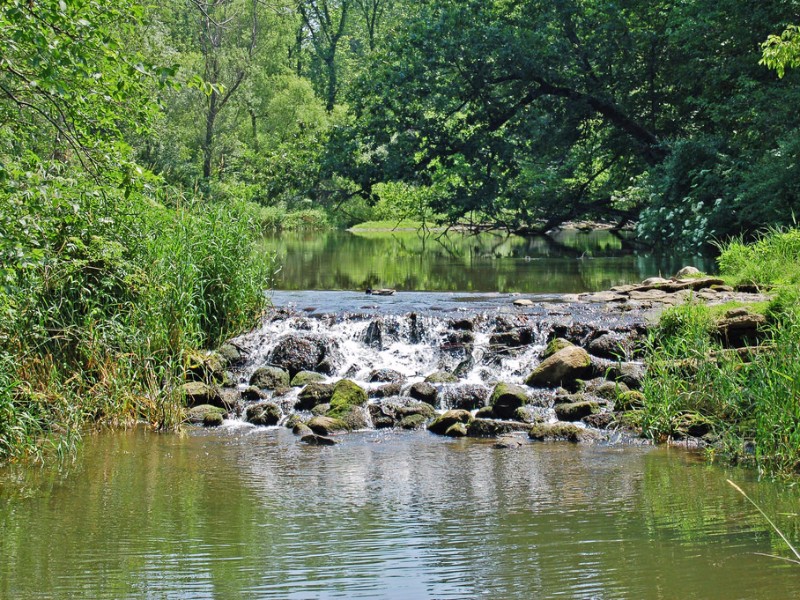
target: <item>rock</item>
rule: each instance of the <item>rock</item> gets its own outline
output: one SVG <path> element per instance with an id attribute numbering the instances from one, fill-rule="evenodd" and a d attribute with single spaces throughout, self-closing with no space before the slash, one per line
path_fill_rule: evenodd
<path id="1" fill-rule="evenodd" d="M 420 414 L 413 414 L 405 417 L 400 421 L 399 426 L 403 429 L 411 430 L 421 428 L 423 427 L 427 420 L 426 417 Z"/>
<path id="2" fill-rule="evenodd" d="M 766 319 L 763 315 L 749 312 L 729 311 L 724 318 L 719 320 L 716 325 L 716 336 L 729 348 L 740 348 L 759 344 L 766 336 Z"/>
<path id="3" fill-rule="evenodd" d="M 245 411 L 245 420 L 253 425 L 268 426 L 277 425 L 283 415 L 279 406 L 272 402 L 261 402 L 247 407 Z"/>
<path id="4" fill-rule="evenodd" d="M 297 403 L 295 405 L 295 410 L 309 410 L 316 405 L 329 402 L 333 394 L 334 388 L 334 384 L 316 383 L 310 383 L 303 388 L 298 395 Z"/>
<path id="5" fill-rule="evenodd" d="M 336 349 L 336 345 L 332 340 L 319 336 L 304 334 L 290 334 L 281 338 L 270 353 L 268 359 L 269 363 L 287 370 L 291 377 L 303 370 L 325 372 L 320 367 L 320 363 L 327 358 L 330 359 L 332 354 Z"/>
<path id="6" fill-rule="evenodd" d="M 247 401 L 258 401 L 266 398 L 266 396 L 258 387 L 250 386 L 243 390 L 240 394 L 241 399 Z"/>
<path id="7" fill-rule="evenodd" d="M 583 428 L 571 423 L 556 422 L 556 423 L 535 424 L 529 431 L 529 438 L 538 441 L 549 441 L 564 440 L 572 442 L 577 442 L 592 441 L 597 439 L 601 436 L 597 432 Z"/>
<path id="8" fill-rule="evenodd" d="M 701 271 L 695 267 L 691 266 L 686 266 L 682 268 L 675 274 L 674 278 L 680 280 L 680 279 L 701 277 L 703 275 Z"/>
<path id="9" fill-rule="evenodd" d="M 335 417 L 345 413 L 354 407 L 360 407 L 366 404 L 368 399 L 366 391 L 354 382 L 347 379 L 343 379 L 336 383 L 334 387 L 333 394 L 330 401 L 331 407 L 330 416 Z"/>
<path id="10" fill-rule="evenodd" d="M 542 359 L 545 359 L 553 355 L 562 349 L 574 346 L 574 344 L 567 339 L 558 337 L 553 339 L 549 341 L 542 355 Z"/>
<path id="11" fill-rule="evenodd" d="M 318 383 L 323 381 L 327 378 L 323 374 L 311 371 L 300 371 L 291 379 L 291 387 L 302 387 L 312 383 Z"/>
<path id="12" fill-rule="evenodd" d="M 513 301 L 514 306 L 527 307 L 534 306 L 534 302 L 532 300 L 528 299 L 517 299 Z"/>
<path id="13" fill-rule="evenodd" d="M 630 341 L 617 334 L 611 333 L 604 333 L 591 341 L 587 346 L 587 350 L 592 354 L 599 357 L 613 360 L 624 359 L 629 354 L 631 345 Z"/>
<path id="14" fill-rule="evenodd" d="M 457 409 L 474 410 L 485 406 L 490 394 L 490 389 L 485 386 L 476 384 L 462 384 L 464 385 L 453 386 L 443 390 L 444 400 L 447 406 Z"/>
<path id="15" fill-rule="evenodd" d="M 490 345 L 496 348 L 511 348 L 523 346 L 530 344 L 533 340 L 533 331 L 529 328 L 516 328 L 511 330 L 492 334 L 489 341 Z"/>
<path id="16" fill-rule="evenodd" d="M 294 430 L 297 424 L 304 423 L 302 416 L 297 413 L 291 413 L 282 424 L 285 428 Z"/>
<path id="17" fill-rule="evenodd" d="M 377 398 L 386 398 L 395 396 L 399 396 L 402 390 L 402 385 L 399 381 L 394 383 L 389 383 L 378 387 L 370 392 L 370 395 Z"/>
<path id="18" fill-rule="evenodd" d="M 642 281 L 642 286 L 657 286 L 667 284 L 669 283 L 669 280 L 661 277 L 652 277 Z M 630 289 L 626 291 L 631 291 Z M 630 288 L 633 289 L 635 288 Z"/>
<path id="19" fill-rule="evenodd" d="M 469 411 L 455 409 L 457 410 L 450 410 L 439 416 L 428 426 L 428 430 L 434 433 L 440 434 L 444 434 L 450 427 L 456 423 L 469 423 L 473 418 Z"/>
<path id="20" fill-rule="evenodd" d="M 219 353 L 213 352 L 189 351 L 183 355 L 183 363 L 186 381 L 204 382 L 209 384 L 226 382 L 225 371 L 226 363 Z"/>
<path id="21" fill-rule="evenodd" d="M 477 410 L 475 414 L 475 418 L 487 419 L 491 419 L 496 418 L 493 407 L 491 406 L 485 406 Z"/>
<path id="22" fill-rule="evenodd" d="M 227 414 L 225 409 L 219 407 L 205 404 L 195 406 L 187 411 L 187 415 L 186 420 L 191 423 L 196 424 L 204 424 L 206 415 L 210 414 L 219 415 L 222 419 Z"/>
<path id="23" fill-rule="evenodd" d="M 209 412 L 204 415 L 202 423 L 204 427 L 215 427 L 219 426 L 223 424 L 224 419 L 223 415 Z"/>
<path id="24" fill-rule="evenodd" d="M 403 382 L 407 378 L 401 373 L 391 369 L 384 368 L 371 371 L 368 377 L 367 381 L 371 383 L 378 382 Z"/>
<path id="25" fill-rule="evenodd" d="M 330 438 L 322 435 L 317 435 L 312 433 L 301 436 L 301 442 L 311 445 L 320 446 L 332 446 L 337 444 L 337 441 Z"/>
<path id="26" fill-rule="evenodd" d="M 393 428 L 397 423 L 395 410 L 387 410 L 387 407 L 379 404 L 369 404 L 368 408 L 373 426 L 376 429 Z"/>
<path id="27" fill-rule="evenodd" d="M 589 401 L 578 402 L 559 404 L 555 406 L 556 417 L 561 421 L 577 421 L 587 416 L 600 412 L 600 408 L 597 402 Z"/>
<path id="28" fill-rule="evenodd" d="M 250 378 L 249 385 L 262 389 L 268 389 L 273 390 L 280 387 L 288 387 L 290 382 L 289 372 L 281 368 L 270 366 L 265 366 L 257 369 Z"/>
<path id="29" fill-rule="evenodd" d="M 457 378 L 464 378 L 468 376 L 469 372 L 473 369 L 475 365 L 475 361 L 473 357 L 469 355 L 456 366 L 453 373 Z"/>
<path id="30" fill-rule="evenodd" d="M 582 420 L 586 425 L 592 427 L 599 429 L 607 429 L 614 421 L 614 415 L 608 412 L 604 412 L 587 416 Z"/>
<path id="31" fill-rule="evenodd" d="M 330 403 L 322 403 L 316 405 L 311 408 L 312 415 L 317 416 L 326 416 L 330 409 Z"/>
<path id="32" fill-rule="evenodd" d="M 592 393 L 605 400 L 613 402 L 622 393 L 629 391 L 628 386 L 622 382 L 604 381 L 591 389 Z"/>
<path id="33" fill-rule="evenodd" d="M 624 384 L 631 389 L 640 389 L 646 373 L 645 365 L 640 363 L 630 362 L 611 362 L 603 365 L 597 365 L 596 371 L 602 374 L 610 380 L 619 382 Z"/>
<path id="34" fill-rule="evenodd" d="M 383 348 L 382 337 L 383 339 L 382 330 L 382 322 L 379 320 L 373 320 L 368 326 L 364 334 L 363 340 L 365 344 L 378 350 L 382 350 Z"/>
<path id="35" fill-rule="evenodd" d="M 547 419 L 544 413 L 543 415 L 543 409 L 529 406 L 523 406 L 516 409 L 513 416 L 513 420 L 529 424 L 543 422 Z"/>
<path id="36" fill-rule="evenodd" d="M 695 437 L 697 438 L 705 436 L 713 430 L 713 423 L 701 415 L 694 413 L 684 413 L 677 416 L 673 424 L 674 432 L 673 436 L 677 439 L 684 437 Z"/>
<path id="37" fill-rule="evenodd" d="M 184 396 L 185 400 L 186 406 L 191 408 L 200 405 L 205 404 L 223 408 L 227 408 L 218 389 L 215 387 L 202 382 L 188 382 L 178 388 L 180 393 Z"/>
<path id="38" fill-rule="evenodd" d="M 614 404 L 614 409 L 618 411 L 628 411 L 640 408 L 644 406 L 646 400 L 645 395 L 638 391 L 627 391 L 619 394 L 616 398 Z"/>
<path id="39" fill-rule="evenodd" d="M 474 331 L 474 322 L 469 319 L 460 319 L 458 320 L 452 320 L 448 322 L 448 327 L 453 330 L 468 331 Z"/>
<path id="40" fill-rule="evenodd" d="M 324 416 L 315 416 L 306 425 L 314 432 L 320 435 L 326 436 L 338 432 L 345 432 L 349 429 L 347 424 L 341 420 Z"/>
<path id="41" fill-rule="evenodd" d="M 436 388 L 431 384 L 427 382 L 417 382 L 412 385 L 409 390 L 409 395 L 413 398 L 420 401 L 425 402 L 435 407 L 438 394 Z"/>
<path id="42" fill-rule="evenodd" d="M 470 437 L 492 437 L 517 431 L 524 431 L 531 427 L 527 424 L 514 421 L 508 421 L 489 419 L 474 419 L 467 424 L 467 435 Z"/>
<path id="43" fill-rule="evenodd" d="M 242 354 L 237 347 L 230 343 L 225 343 L 218 348 L 217 352 L 223 359 L 226 367 L 239 365 L 243 360 Z"/>
<path id="44" fill-rule="evenodd" d="M 307 425 L 301 421 L 297 421 L 292 428 L 292 433 L 302 436 L 307 435 L 314 433 L 314 431 Z"/>
<path id="45" fill-rule="evenodd" d="M 458 422 L 450 426 L 444 433 L 445 436 L 454 438 L 463 437 L 467 437 L 467 427 L 464 423 Z"/>
<path id="46" fill-rule="evenodd" d="M 489 401 L 490 404 L 493 408 L 494 415 L 498 418 L 505 419 L 512 418 L 516 410 L 520 407 L 528 403 L 526 390 L 520 386 L 506 383 L 499 383 L 495 387 Z"/>
<path id="47" fill-rule="evenodd" d="M 592 363 L 589 354 L 581 348 L 576 346 L 571 346 L 560 350 L 543 361 L 530 375 L 526 381 L 527 385 L 533 387 L 558 387 L 562 385 L 567 386 L 579 378 L 584 378 L 592 372 Z"/>
<path id="48" fill-rule="evenodd" d="M 454 375 L 450 373 L 443 371 L 438 371 L 429 375 L 425 378 L 425 382 L 430 383 L 438 384 L 445 383 L 454 383 L 458 382 L 458 378 Z"/>
<path id="49" fill-rule="evenodd" d="M 503 435 L 498 438 L 498 440 L 493 444 L 493 448 L 498 449 L 513 449 L 521 447 L 525 442 L 517 435 Z"/>

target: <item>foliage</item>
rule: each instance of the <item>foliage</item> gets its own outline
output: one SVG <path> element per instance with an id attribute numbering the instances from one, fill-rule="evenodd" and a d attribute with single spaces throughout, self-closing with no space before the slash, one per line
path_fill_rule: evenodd
<path id="1" fill-rule="evenodd" d="M 783 78 L 787 68 L 796 68 L 800 66 L 800 29 L 795 25 L 790 25 L 779 35 L 770 35 L 762 45 L 763 52 L 761 63 L 776 71 L 778 77 Z"/>

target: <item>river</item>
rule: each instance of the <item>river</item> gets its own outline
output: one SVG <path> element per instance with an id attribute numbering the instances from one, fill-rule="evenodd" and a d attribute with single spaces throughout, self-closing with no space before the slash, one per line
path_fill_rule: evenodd
<path id="1" fill-rule="evenodd" d="M 371 430 L 337 436 L 336 447 L 306 446 L 285 427 L 254 427 L 232 417 L 219 429 L 188 428 L 182 435 L 152 433 L 146 429 L 89 434 L 74 460 L 41 467 L 11 465 L 0 470 L 0 598 L 187 599 L 278 598 L 642 598 L 790 598 L 800 590 L 800 566 L 766 555 L 791 556 L 786 546 L 760 514 L 725 481 L 737 481 L 795 543 L 800 542 L 799 497 L 791 482 L 759 481 L 754 471 L 709 464 L 704 456 L 680 448 L 652 447 L 634 439 L 626 444 L 523 443 L 519 448 L 495 449 L 491 440 L 440 437 L 425 431 Z M 387 366 L 413 377 L 451 359 L 449 346 L 429 353 L 403 329 L 412 309 L 436 348 L 437 327 L 468 312 L 475 315 L 475 348 L 485 344 L 483 328 L 513 313 L 510 292 L 538 295 L 557 305 L 557 293 L 593 290 L 657 274 L 659 259 L 611 251 L 610 266 L 571 284 L 567 275 L 547 288 L 519 275 L 530 266 L 563 275 L 562 264 L 601 264 L 603 251 L 548 257 L 533 254 L 531 245 L 491 259 L 468 251 L 452 278 L 436 279 L 452 258 L 450 252 L 420 259 L 417 271 L 384 253 L 392 238 L 378 238 L 374 252 L 359 250 L 301 250 L 314 239 L 299 236 L 282 240 L 284 279 L 305 272 L 318 280 L 302 279 L 302 291 L 276 280 L 275 302 L 294 306 L 296 316 L 265 324 L 266 339 L 288 327 L 300 332 L 323 328 L 339 338 L 341 356 L 366 371 Z M 509 378 L 520 377 L 543 342 L 544 329 L 538 328 L 530 348 L 474 367 L 473 378 L 485 378 L 486 369 Z M 375 282 L 399 287 L 414 274 L 413 291 L 368 301 L 358 288 L 369 281 L 373 261 L 385 260 L 398 270 L 376 271 Z M 386 333 L 379 349 L 360 343 L 362 331 L 379 314 Z M 463 272 L 476 274 L 473 289 L 463 289 Z M 532 307 L 523 315 L 536 324 L 539 308 Z M 322 316 L 331 310 L 352 316 L 333 319 Z M 325 248 L 331 238 L 322 234 L 317 241 Z"/>

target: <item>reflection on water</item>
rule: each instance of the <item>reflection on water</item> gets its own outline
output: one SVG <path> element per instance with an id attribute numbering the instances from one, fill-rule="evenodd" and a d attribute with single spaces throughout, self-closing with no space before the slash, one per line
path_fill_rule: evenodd
<path id="1" fill-rule="evenodd" d="M 800 585 L 800 569 L 754 552 L 787 554 L 759 516 L 725 482 L 726 476 L 739 480 L 790 535 L 797 539 L 796 492 L 780 485 L 753 482 L 749 473 L 709 466 L 675 450 L 532 444 L 502 452 L 479 440 L 447 440 L 424 433 L 370 432 L 343 437 L 340 445 L 330 448 L 306 447 L 284 429 L 232 428 L 177 437 L 136 432 L 102 435 L 88 441 L 78 461 L 65 472 L 16 469 L 0 470 L 0 598 L 473 598 L 791 598 Z"/>
<path id="2" fill-rule="evenodd" d="M 355 233 L 331 231 L 308 233 L 284 233 L 279 236 L 265 238 L 265 248 L 277 252 L 281 270 L 275 282 L 276 290 L 362 290 L 368 287 L 392 287 L 403 290 L 432 291 L 554 293 L 573 293 L 606 289 L 614 285 L 636 282 L 654 275 L 671 275 L 684 265 L 692 265 L 707 271 L 713 268 L 713 261 L 707 258 L 677 256 L 661 257 L 648 253 L 633 254 L 624 247 L 621 239 L 605 231 L 588 232 L 566 231 L 550 236 L 527 238 L 497 233 L 466 234 L 460 233 L 421 235 L 412 231 Z"/>

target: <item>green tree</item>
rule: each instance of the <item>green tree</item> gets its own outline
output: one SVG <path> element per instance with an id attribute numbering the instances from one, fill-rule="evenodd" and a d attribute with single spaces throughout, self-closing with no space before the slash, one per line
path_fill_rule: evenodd
<path id="1" fill-rule="evenodd" d="M 770 35 L 762 45 L 763 53 L 761 63 L 776 71 L 779 77 L 783 77 L 787 68 L 797 68 L 800 64 L 800 29 L 794 25 L 790 25 L 779 35 Z"/>

